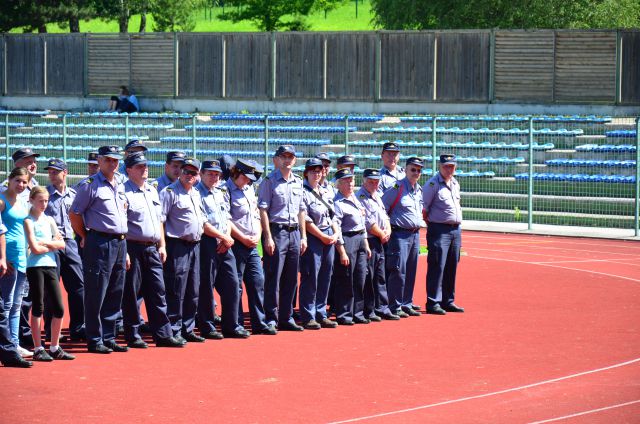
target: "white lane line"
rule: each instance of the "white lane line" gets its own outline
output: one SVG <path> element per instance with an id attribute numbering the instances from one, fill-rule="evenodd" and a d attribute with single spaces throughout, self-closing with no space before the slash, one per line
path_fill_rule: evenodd
<path id="1" fill-rule="evenodd" d="M 601 256 L 605 253 L 602 249 L 598 250 L 573 249 L 569 248 L 564 248 L 549 246 L 542 246 L 537 245 L 529 247 L 548 250 L 555 250 L 570 251 L 586 253 L 592 253 Z M 606 252 L 606 255 L 612 255 L 629 256 L 640 259 L 640 254 L 627 253 L 615 252 Z M 507 253 L 511 252 L 523 254 L 539 254 L 539 253 L 519 251 L 515 250 L 498 249 L 494 251 L 499 251 Z M 464 241 L 462 246 L 466 248 L 487 250 L 486 248 L 464 245 Z"/>
<path id="2" fill-rule="evenodd" d="M 599 259 L 601 260 L 593 259 L 590 259 L 586 260 L 563 260 L 559 261 L 541 262 L 530 262 L 533 264 L 540 264 L 538 265 L 546 264 L 550 264 L 569 263 L 581 263 L 602 262 L 615 262 L 619 264 L 617 261 L 608 259 Z"/>
<path id="3" fill-rule="evenodd" d="M 640 279 L 637 279 L 629 277 L 613 274 L 595 271 L 584 269 L 568 267 L 552 265 L 553 264 L 531 262 L 515 260 L 500 258 L 489 257 L 485 257 L 473 255 L 469 255 L 468 258 L 475 258 L 482 259 L 503 261 L 542 266 L 556 268 L 578 271 L 618 278 L 635 282 L 640 283 Z"/>
<path id="4" fill-rule="evenodd" d="M 578 259 L 583 259 L 585 255 L 581 256 L 576 256 L 578 255 L 570 256 L 561 255 L 550 253 L 526 252 L 516 250 L 496 249 L 485 248 L 477 247 L 465 248 L 466 252 L 477 250 L 481 251 L 494 252 L 500 253 L 508 255 L 525 255 L 549 257 L 557 258 Z"/>
<path id="5" fill-rule="evenodd" d="M 393 415 L 420 410 L 472 400 L 495 396 L 503 394 L 522 390 L 540 386 L 587 375 L 605 371 L 626 366 L 639 362 L 640 358 L 635 359 L 596 369 L 538 382 L 530 384 L 478 395 L 461 398 L 430 404 L 372 415 L 353 418 L 345 420 L 331 422 L 327 424 L 339 424 L 362 421 L 370 419 Z"/>
<path id="6" fill-rule="evenodd" d="M 531 424 L 540 424 L 552 422 L 585 415 L 594 413 L 608 410 L 622 407 L 638 403 L 640 403 L 640 400 L 636 400 L 628 402 L 609 406 L 590 410 L 554 418 L 528 423 Z"/>
<path id="7" fill-rule="evenodd" d="M 463 241 L 466 240 L 471 239 L 475 241 L 484 240 L 499 242 L 508 242 L 521 243 L 525 242 L 544 243 L 554 243 L 552 244 L 567 243 L 572 245 L 585 246 L 595 246 L 601 249 L 603 247 L 618 247 L 625 250 L 640 251 L 640 244 L 634 241 L 630 241 L 610 239 L 601 239 L 600 242 L 594 242 L 582 241 L 585 239 L 577 238 L 570 238 L 559 236 L 544 236 L 525 238 L 520 236 L 506 237 L 481 236 L 469 234 L 466 231 L 463 235 Z"/>

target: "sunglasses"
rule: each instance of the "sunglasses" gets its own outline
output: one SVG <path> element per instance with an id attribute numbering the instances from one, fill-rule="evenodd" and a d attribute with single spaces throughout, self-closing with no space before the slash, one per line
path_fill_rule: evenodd
<path id="1" fill-rule="evenodd" d="M 196 176 L 198 175 L 198 171 L 195 171 L 191 170 L 184 168 L 186 169 L 182 169 L 182 174 L 192 176 Z"/>
<path id="2" fill-rule="evenodd" d="M 408 171 L 407 172 L 417 173 L 421 173 L 422 172 L 422 168 L 410 168 L 406 170 Z"/>

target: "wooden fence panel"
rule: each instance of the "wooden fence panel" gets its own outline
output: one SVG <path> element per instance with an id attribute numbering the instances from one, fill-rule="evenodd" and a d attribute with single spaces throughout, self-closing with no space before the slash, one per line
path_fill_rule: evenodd
<path id="1" fill-rule="evenodd" d="M 640 31 L 623 31 L 621 35 L 621 41 L 622 45 L 621 52 L 622 57 L 621 64 L 621 103 L 626 104 L 640 104 Z"/>
<path id="2" fill-rule="evenodd" d="M 495 36 L 494 75 L 494 98 L 501 101 L 528 102 L 540 101 L 549 103 L 553 101 L 554 57 L 554 31 L 496 31 Z"/>
<path id="3" fill-rule="evenodd" d="M 318 99 L 323 97 L 323 85 L 324 36 L 320 34 L 308 33 L 281 33 L 276 35 L 276 98 Z"/>
<path id="4" fill-rule="evenodd" d="M 616 31 L 557 31 L 555 45 L 555 101 L 560 102 L 615 102 L 616 74 Z"/>
<path id="5" fill-rule="evenodd" d="M 436 100 L 441 101 L 458 101 L 465 102 L 469 101 L 484 102 L 489 101 L 490 32 L 441 33 L 437 35 L 437 67 Z"/>
<path id="6" fill-rule="evenodd" d="M 173 34 L 131 34 L 131 91 L 138 96 L 175 96 L 175 39 Z"/>
<path id="7" fill-rule="evenodd" d="M 385 100 L 401 101 L 406 100 L 412 100 L 433 101 L 434 84 L 434 48 L 435 34 L 427 32 L 421 33 L 384 33 L 380 34 L 381 42 L 381 56 L 380 99 Z"/>
<path id="8" fill-rule="evenodd" d="M 179 60 L 178 77 L 179 85 L 178 96 L 183 97 L 209 97 L 222 98 L 223 58 L 223 36 L 215 34 L 179 34 L 179 45 L 178 52 Z"/>
<path id="9" fill-rule="evenodd" d="M 327 34 L 327 98 L 338 100 L 367 100 L 372 101 L 374 97 L 375 81 L 375 67 L 376 35 L 371 33 Z"/>
<path id="10" fill-rule="evenodd" d="M 6 37 L 6 68 L 7 90 L 7 95 L 40 95 L 44 94 L 44 40 L 43 36 L 25 35 Z"/>
<path id="11" fill-rule="evenodd" d="M 271 66 L 272 62 L 271 53 L 271 35 L 267 33 L 245 33 L 241 34 L 225 34 L 226 46 L 226 79 L 225 83 L 226 89 L 226 97 L 233 98 L 256 98 L 265 99 L 271 97 Z"/>
<path id="12" fill-rule="evenodd" d="M 82 95 L 84 92 L 84 77 L 83 72 L 85 64 L 84 35 L 75 35 L 55 36 L 46 36 L 47 50 L 47 95 Z"/>
<path id="13" fill-rule="evenodd" d="M 88 34 L 88 67 L 87 71 L 88 77 L 88 94 L 93 95 L 114 95 L 118 93 L 118 87 L 122 85 L 130 86 L 130 61 L 131 57 L 130 48 L 129 35 L 100 35 Z"/>

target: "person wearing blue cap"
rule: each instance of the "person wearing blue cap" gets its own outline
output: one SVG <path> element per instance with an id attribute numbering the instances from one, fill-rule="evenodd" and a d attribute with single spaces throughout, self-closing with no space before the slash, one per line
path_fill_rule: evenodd
<path id="1" fill-rule="evenodd" d="M 406 162 L 406 177 L 400 180 L 383 194 L 382 199 L 389 217 L 392 231 L 386 250 L 385 263 L 387 274 L 387 286 L 389 298 L 389 305 L 392 312 L 401 317 L 414 316 L 421 316 L 413 307 L 413 296 L 420 245 L 419 232 L 422 222 L 422 189 L 418 182 L 423 168 L 423 161 L 416 157 L 410 157 Z"/>
<path id="2" fill-rule="evenodd" d="M 207 221 L 211 228 L 212 233 L 203 235 L 201 242 L 200 275 L 200 284 L 198 304 L 198 327 L 202 337 L 212 339 L 220 339 L 224 337 L 235 338 L 248 338 L 249 334 L 238 321 L 238 315 L 240 300 L 240 287 L 235 256 L 231 247 L 235 244 L 231 234 L 233 225 L 230 221 L 229 208 L 229 203 L 226 199 L 226 186 L 219 186 L 220 178 L 222 171 L 217 160 L 204 160 L 201 167 L 201 180 L 196 186 L 202 199 L 202 204 Z M 222 334 L 217 332 L 214 320 L 214 287 L 220 296 L 222 307 Z"/>
<path id="3" fill-rule="evenodd" d="M 123 179 L 123 183 L 127 176 L 127 169 L 125 163 L 126 158 L 130 155 L 134 153 L 141 152 L 147 152 L 148 148 L 146 147 L 142 141 L 134 137 L 125 145 L 124 150 L 123 161 L 119 169 L 119 175 L 121 175 Z"/>
<path id="4" fill-rule="evenodd" d="M 300 314 L 304 328 L 309 329 L 332 328 L 338 326 L 335 322 L 328 319 L 326 307 L 335 253 L 335 246 L 340 232 L 334 218 L 333 199 L 324 199 L 319 185 L 323 171 L 322 159 L 312 158 L 305 163 L 303 200 L 307 211 L 305 224 L 308 236 L 308 248 L 301 257 L 300 266 L 301 275 L 299 300 L 300 308 Z"/>
<path id="5" fill-rule="evenodd" d="M 258 198 L 262 227 L 262 243 L 264 251 L 265 289 L 265 305 L 266 319 L 270 326 L 278 326 L 278 329 L 288 331 L 301 331 L 305 329 L 294 322 L 292 304 L 295 298 L 298 276 L 300 255 L 305 253 L 307 246 L 305 223 L 306 210 L 302 198 L 303 189 L 301 178 L 291 172 L 296 160 L 296 152 L 292 145 L 280 145 L 273 158 L 275 169 L 260 185 Z"/>
<path id="6" fill-rule="evenodd" d="M 167 153 L 165 162 L 163 175 L 156 179 L 151 181 L 150 184 L 157 189 L 158 192 L 162 191 L 164 188 L 177 181 L 181 174 L 181 170 L 186 156 L 184 152 L 180 151 L 171 151 Z"/>
<path id="7" fill-rule="evenodd" d="M 427 181 L 423 188 L 423 218 L 427 222 L 428 266 L 426 279 L 427 291 L 427 314 L 443 315 L 447 312 L 464 312 L 463 308 L 455 304 L 455 283 L 457 267 L 460 257 L 462 212 L 460 202 L 460 185 L 454 176 L 456 168 L 456 156 L 451 154 L 442 154 L 440 158 L 439 172 Z"/>
<path id="8" fill-rule="evenodd" d="M 363 184 L 356 194 L 356 196 L 366 210 L 365 222 L 369 247 L 372 253 L 368 263 L 368 269 L 364 292 L 364 307 L 365 317 L 371 321 L 390 320 L 400 320 L 398 316 L 392 313 L 389 307 L 385 270 L 385 257 L 384 246 L 388 243 L 391 233 L 390 222 L 378 191 L 381 176 L 378 169 L 365 169 L 363 173 Z"/>
<path id="9" fill-rule="evenodd" d="M 100 170 L 97 174 L 80 182 L 76 189 L 77 193 L 70 210 L 70 217 L 73 230 L 80 238 L 80 245 L 90 253 L 83 255 L 85 320 L 85 327 L 88 349 L 92 353 L 106 354 L 113 352 L 126 352 L 128 348 L 117 344 L 115 340 L 116 334 L 116 320 L 121 306 L 126 270 L 126 244 L 125 237 L 128 231 L 127 218 L 128 205 L 124 191 L 124 186 L 115 179 L 115 175 L 121 155 L 118 146 L 101 146 L 98 152 L 98 159 Z"/>
<path id="10" fill-rule="evenodd" d="M 87 158 L 87 176 L 90 177 L 94 175 L 98 172 L 99 172 L 98 157 L 98 153 L 96 152 L 89 152 Z"/>
<path id="11" fill-rule="evenodd" d="M 167 258 L 163 226 L 160 220 L 160 203 L 157 191 L 147 183 L 148 175 L 147 159 L 142 151 L 127 155 L 125 162 L 129 177 L 125 185 L 125 193 L 129 206 L 127 216 L 128 228 L 127 239 L 127 268 L 122 305 L 124 337 L 130 348 L 148 348 L 147 344 L 139 334 L 140 318 L 140 308 L 138 300 L 140 296 L 144 299 L 149 320 L 149 327 L 157 347 L 180 347 L 184 345 L 174 338 L 167 312 L 162 264 Z"/>
<path id="12" fill-rule="evenodd" d="M 65 248 L 56 251 L 56 257 L 60 276 L 67 293 L 69 313 L 69 336 L 72 341 L 85 339 L 84 318 L 84 282 L 82 262 L 69 217 L 69 211 L 76 196 L 76 189 L 67 185 L 68 166 L 62 159 L 50 159 L 46 168 L 50 184 L 47 188 L 49 195 L 49 201 L 45 213 L 54 220 L 65 243 Z M 45 318 L 48 313 L 45 308 Z"/>
<path id="13" fill-rule="evenodd" d="M 406 177 L 403 167 L 397 166 L 400 158 L 400 149 L 397 143 L 393 142 L 386 142 L 383 146 L 381 154 L 381 158 L 384 166 L 380 170 L 380 174 L 381 178 L 378 190 L 380 195 L 383 195 L 387 190 L 395 185 L 399 181 Z"/>

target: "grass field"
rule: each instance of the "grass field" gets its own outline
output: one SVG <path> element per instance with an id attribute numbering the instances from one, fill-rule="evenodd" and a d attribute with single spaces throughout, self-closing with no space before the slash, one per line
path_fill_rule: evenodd
<path id="1" fill-rule="evenodd" d="M 319 12 L 310 15 L 307 19 L 311 31 L 355 31 L 374 30 L 372 23 L 373 14 L 371 13 L 369 0 L 358 0 L 358 15 L 356 19 L 356 4 L 354 0 L 350 0 L 337 9 L 327 13 Z M 197 11 L 197 21 L 194 32 L 246 32 L 259 31 L 253 22 L 246 21 L 235 23 L 218 19 L 218 15 L 222 13 L 223 9 L 219 7 L 213 9 L 213 18 L 210 18 L 209 11 L 201 10 Z M 118 32 L 118 25 L 116 21 L 107 22 L 97 19 L 89 21 L 80 21 L 80 32 L 105 33 Z M 140 15 L 134 15 L 129 21 L 129 32 L 139 32 Z M 66 33 L 69 29 L 62 29 L 58 24 L 49 24 L 46 29 L 51 33 Z M 153 32 L 153 15 L 147 15 L 147 32 Z M 11 32 L 23 32 L 17 29 Z"/>

